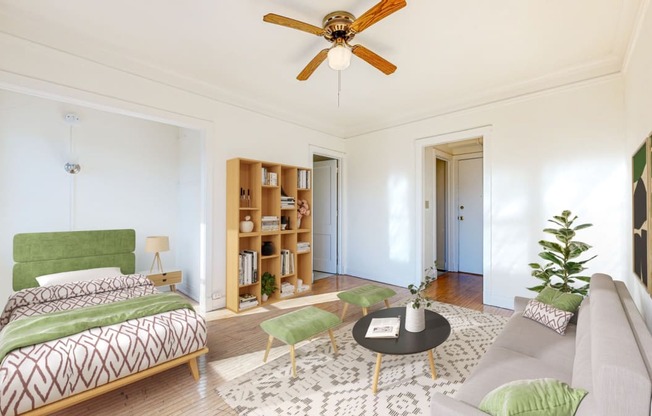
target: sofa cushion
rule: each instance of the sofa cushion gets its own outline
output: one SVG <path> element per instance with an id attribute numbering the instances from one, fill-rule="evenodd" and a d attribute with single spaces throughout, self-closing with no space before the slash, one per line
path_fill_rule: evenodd
<path id="1" fill-rule="evenodd" d="M 628 320 L 613 282 L 609 276 L 594 274 L 590 284 L 590 325 L 592 381 L 594 399 L 601 415 L 650 415 L 650 398 L 652 394 L 652 384 Z"/>
<path id="2" fill-rule="evenodd" d="M 505 348 L 537 359 L 554 369 L 570 374 L 574 362 L 576 345 L 575 340 L 576 325 L 569 323 L 565 335 L 561 336 L 548 328 L 534 321 L 515 313 L 505 326 L 504 330 L 497 336 L 493 345 Z"/>
<path id="3" fill-rule="evenodd" d="M 484 396 L 492 390 L 508 382 L 524 379 L 547 378 L 553 378 L 567 383 L 571 381 L 571 367 L 563 371 L 549 365 L 543 361 L 506 348 L 493 345 L 481 359 L 478 364 L 456 394 L 455 398 L 477 407 Z"/>
<path id="4" fill-rule="evenodd" d="M 562 310 L 533 299 L 528 304 L 523 314 L 524 317 L 531 319 L 553 330 L 563 336 L 565 332 L 573 313 Z"/>
<path id="5" fill-rule="evenodd" d="M 517 380 L 501 386 L 487 394 L 480 403 L 479 409 L 493 416 L 541 416 L 560 415 L 573 416 L 587 391 L 582 389 L 573 389 L 567 384 L 551 378 L 543 378 L 545 379 Z"/>
<path id="6" fill-rule="evenodd" d="M 565 311 L 575 313 L 579 307 L 583 299 L 580 295 L 563 292 L 554 288 L 547 286 L 549 287 L 544 288 L 535 299 L 540 302 L 544 303 Z"/>

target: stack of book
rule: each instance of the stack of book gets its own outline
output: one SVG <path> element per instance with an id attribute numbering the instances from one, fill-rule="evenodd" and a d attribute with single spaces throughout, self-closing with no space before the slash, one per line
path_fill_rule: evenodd
<path id="1" fill-rule="evenodd" d="M 255 283 L 258 281 L 258 252 L 251 250 L 242 250 L 239 255 L 239 285 L 247 285 Z"/>
<path id="2" fill-rule="evenodd" d="M 278 231 L 280 228 L 280 218 L 277 216 L 263 216 L 261 222 L 262 224 L 261 229 L 263 232 L 270 231 Z"/>
<path id="3" fill-rule="evenodd" d="M 294 274 L 295 262 L 293 253 L 287 249 L 281 249 L 280 254 L 281 252 L 281 275 L 283 276 L 287 275 Z"/>
<path id="4" fill-rule="evenodd" d="M 311 171 L 301 169 L 297 171 L 298 179 L 297 185 L 299 189 L 310 189 L 311 178 Z"/>
<path id="5" fill-rule="evenodd" d="M 295 288 L 293 284 L 287 282 L 283 282 L 281 285 L 281 290 L 280 297 L 286 297 L 291 296 L 295 293 Z"/>
<path id="6" fill-rule="evenodd" d="M 300 253 L 305 252 L 309 252 L 310 250 L 310 243 L 308 242 L 297 242 L 297 252 Z"/>
<path id="7" fill-rule="evenodd" d="M 282 209 L 287 208 L 294 208 L 295 206 L 295 198 L 290 196 L 281 196 L 281 207 Z"/>
<path id="8" fill-rule="evenodd" d="M 278 177 L 276 173 L 267 171 L 267 168 L 263 167 L 261 171 L 262 171 L 262 183 L 263 185 L 272 186 L 277 186 L 278 184 Z"/>
<path id="9" fill-rule="evenodd" d="M 250 308 L 258 305 L 258 301 L 256 297 L 254 295 L 250 294 L 241 294 L 239 297 L 239 308 L 240 310 Z"/>

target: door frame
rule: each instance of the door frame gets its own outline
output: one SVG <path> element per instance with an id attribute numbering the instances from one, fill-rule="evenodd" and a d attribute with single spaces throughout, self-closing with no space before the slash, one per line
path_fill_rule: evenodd
<path id="1" fill-rule="evenodd" d="M 433 262 L 427 263 L 427 259 L 432 258 L 432 249 L 436 249 L 432 241 L 426 242 L 425 226 L 432 223 L 433 214 L 431 210 L 426 207 L 426 202 L 432 202 L 433 191 L 432 180 L 434 176 L 434 146 L 445 143 L 465 140 L 482 137 L 483 143 L 482 155 L 483 159 L 483 298 L 489 298 L 492 288 L 491 257 L 492 259 L 491 234 L 492 223 L 491 218 L 491 161 L 487 156 L 491 151 L 493 126 L 487 125 L 460 131 L 450 132 L 415 140 L 415 186 L 415 224 L 416 230 L 414 283 L 419 284 L 424 277 L 424 270 Z M 425 252 L 426 247 L 429 247 L 430 254 Z M 450 194 L 448 199 L 455 201 Z M 452 253 L 449 252 L 449 260 Z"/>
<path id="2" fill-rule="evenodd" d="M 344 193 L 344 189 L 346 181 L 344 180 L 346 171 L 345 167 L 346 155 L 345 153 L 334 150 L 313 145 L 309 145 L 311 168 L 313 165 L 314 155 L 322 156 L 337 160 L 338 173 L 337 178 L 337 188 L 336 192 L 337 196 L 337 220 L 336 229 L 337 235 L 336 270 L 336 274 L 342 274 L 345 269 L 346 260 L 343 254 L 345 251 L 342 243 L 346 240 L 343 234 L 345 229 L 344 224 L 345 220 L 344 212 L 345 202 L 343 197 Z"/>

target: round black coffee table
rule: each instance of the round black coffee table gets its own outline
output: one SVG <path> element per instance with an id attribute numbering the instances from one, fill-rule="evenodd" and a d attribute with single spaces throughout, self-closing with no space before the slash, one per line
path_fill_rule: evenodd
<path id="1" fill-rule="evenodd" d="M 393 307 L 395 308 L 382 309 L 366 315 L 355 324 L 352 330 L 353 336 L 357 343 L 370 350 L 377 353 L 377 357 L 372 388 L 373 393 L 377 393 L 377 386 L 383 354 L 397 355 L 412 354 L 428 351 L 432 379 L 437 378 L 432 350 L 441 344 L 449 337 L 451 330 L 449 322 L 442 316 L 430 310 L 425 310 L 425 329 L 420 332 L 410 332 L 405 329 L 405 307 Z M 373 318 L 383 318 L 400 316 L 401 324 L 398 338 L 385 339 L 373 338 L 366 338 L 365 336 L 370 323 Z"/>

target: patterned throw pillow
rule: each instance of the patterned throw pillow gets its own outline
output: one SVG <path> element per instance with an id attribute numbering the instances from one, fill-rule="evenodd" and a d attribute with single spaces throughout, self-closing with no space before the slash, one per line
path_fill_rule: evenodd
<path id="1" fill-rule="evenodd" d="M 523 313 L 523 317 L 531 319 L 552 329 L 563 336 L 573 313 L 562 310 L 538 301 L 532 298 L 528 303 Z"/>

